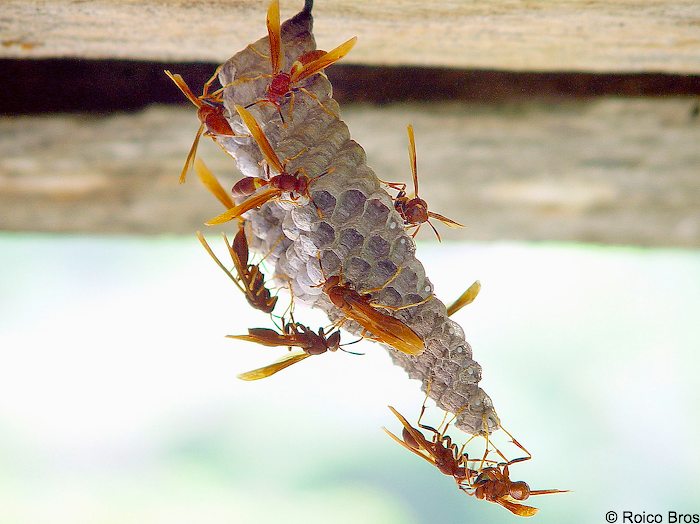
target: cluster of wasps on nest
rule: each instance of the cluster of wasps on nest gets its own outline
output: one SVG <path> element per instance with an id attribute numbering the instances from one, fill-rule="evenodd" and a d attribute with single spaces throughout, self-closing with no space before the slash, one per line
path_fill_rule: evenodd
<path id="1" fill-rule="evenodd" d="M 202 234 L 197 234 L 202 245 L 216 263 L 241 291 L 251 306 L 269 315 L 274 327 L 250 328 L 247 334 L 229 337 L 271 347 L 285 347 L 298 349 L 277 362 L 239 375 L 240 380 L 261 380 L 310 357 L 339 350 L 352 353 L 347 347 L 363 339 L 379 342 L 405 355 L 418 358 L 427 348 L 427 340 L 399 316 L 401 312 L 413 309 L 435 299 L 432 291 L 424 298 L 402 305 L 385 304 L 378 300 L 379 293 L 399 277 L 400 267 L 379 286 L 359 289 L 344 275 L 342 262 L 333 270 L 327 270 L 318 250 L 319 281 L 312 285 L 340 313 L 331 325 L 315 329 L 297 321 L 294 315 L 294 292 L 289 284 L 290 303 L 281 315 L 275 315 L 279 296 L 273 294 L 260 265 L 277 246 L 282 236 L 261 259 L 253 264 L 246 229 L 252 214 L 273 201 L 291 207 L 311 206 L 320 219 L 326 211 L 311 194 L 314 186 L 334 172 L 336 166 L 330 164 L 312 177 L 298 161 L 295 170 L 287 167 L 309 151 L 308 145 L 292 156 L 281 158 L 265 129 L 268 123 L 262 118 L 272 118 L 280 129 L 309 116 L 299 112 L 299 97 L 305 97 L 327 116 L 340 122 L 338 114 L 315 94 L 311 86 L 315 78 L 325 77 L 324 70 L 347 55 L 356 43 L 356 36 L 328 52 L 314 49 L 289 57 L 290 49 L 284 49 L 278 0 L 273 0 L 267 11 L 267 45 L 264 51 L 251 44 L 246 48 L 268 64 L 269 71 L 252 76 L 238 76 L 231 82 L 222 82 L 219 68 L 204 85 L 198 97 L 181 76 L 166 71 L 167 75 L 196 107 L 200 125 L 180 176 L 180 183 L 184 182 L 193 166 L 201 181 L 226 209 L 205 224 L 213 225 L 236 221 L 238 228 L 232 242 L 224 234 L 224 241 L 233 266 L 232 271 L 216 255 Z M 421 422 L 426 410 L 425 400 L 414 426 L 392 406 L 388 407 L 402 425 L 401 437 L 385 429 L 386 433 L 400 445 L 454 479 L 459 490 L 473 497 L 498 504 L 518 516 L 533 516 L 538 509 L 521 503 L 530 496 L 564 492 L 556 489 L 531 490 L 526 482 L 510 480 L 510 470 L 513 465 L 529 460 L 532 456 L 513 436 L 497 423 L 522 455 L 509 460 L 492 441 L 485 413 L 482 427 L 460 446 L 446 432 L 467 405 L 453 410 L 450 420 L 446 410 L 442 423 L 435 428 Z M 225 142 L 245 143 L 259 154 L 262 176 L 244 176 L 228 192 L 196 154 L 199 141 L 206 134 L 226 150 Z M 440 234 L 431 219 L 451 227 L 463 227 L 459 223 L 429 210 L 428 205 L 418 194 L 418 176 L 414 130 L 408 125 L 408 152 L 413 184 L 413 195 L 408 194 L 406 184 L 380 181 L 386 189 L 397 192 L 391 197 L 394 212 L 398 214 L 404 229 L 415 237 L 423 224 L 428 224 L 440 241 Z M 244 105 L 225 102 L 226 90 L 264 81 L 263 95 Z M 474 300 L 481 288 L 477 280 L 445 311 L 449 317 Z M 359 339 L 342 344 L 340 327 L 359 326 Z M 477 436 L 484 440 L 483 452 L 471 459 L 465 449 Z M 311 19 L 312 0 L 307 0 L 304 10 L 296 16 Z M 426 383 L 426 400 L 430 396 L 431 382 L 429 377 Z M 222 85 L 218 90 L 212 87 L 218 77 Z M 264 106 L 274 111 L 255 111 Z"/>

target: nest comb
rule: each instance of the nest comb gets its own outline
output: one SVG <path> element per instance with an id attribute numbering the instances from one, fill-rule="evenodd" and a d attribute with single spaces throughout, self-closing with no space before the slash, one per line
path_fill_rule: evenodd
<path id="1" fill-rule="evenodd" d="M 262 102 L 249 107 L 280 159 L 291 158 L 286 168 L 290 173 L 301 167 L 314 180 L 310 188 L 311 202 L 276 200 L 246 214 L 249 245 L 254 252 L 269 253 L 267 260 L 277 281 L 290 286 L 295 299 L 324 311 L 332 321 L 344 318 L 344 314 L 333 305 L 317 284 L 336 274 L 358 291 L 386 287 L 372 296 L 378 304 L 401 306 L 420 302 L 434 291 L 415 252 L 415 243 L 405 230 L 402 218 L 394 209 L 392 197 L 383 189 L 375 173 L 367 166 L 365 151 L 351 138 L 346 124 L 327 111 L 340 115 L 339 106 L 332 97 L 332 87 L 325 75 L 313 75 L 303 85 L 317 100 L 301 92 L 295 94 L 293 114 L 289 115 L 287 103 L 281 109 L 286 118 L 283 125 L 277 108 Z M 415 358 L 385 345 L 395 364 L 405 369 L 411 379 L 419 379 L 440 408 L 458 414 L 455 425 L 470 434 L 498 430 L 499 422 L 490 399 L 479 386 L 481 367 L 472 358 L 472 351 L 460 326 L 448 317 L 445 305 L 435 297 L 417 306 L 388 313 L 404 322 L 424 340 L 426 350 Z M 264 98 L 269 77 L 232 84 L 236 79 L 253 78 L 270 72 L 268 37 L 264 37 L 235 55 L 222 66 L 218 78 L 225 87 L 224 100 L 232 130 L 246 136 L 247 130 L 234 108 L 236 104 L 246 106 Z M 298 56 L 315 49 L 310 9 L 305 9 L 282 25 L 282 48 L 287 68 Z M 240 171 L 246 176 L 265 176 L 261 167 L 262 156 L 256 144 L 250 138 L 217 136 L 217 142 L 236 159 Z M 342 327 L 355 334 L 363 332 L 361 326 L 348 320 Z M 333 171 L 320 177 L 330 167 Z"/>

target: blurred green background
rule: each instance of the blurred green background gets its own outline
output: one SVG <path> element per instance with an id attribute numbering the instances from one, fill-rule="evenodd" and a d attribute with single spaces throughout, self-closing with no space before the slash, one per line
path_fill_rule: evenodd
<path id="1" fill-rule="evenodd" d="M 235 374 L 274 361 L 286 351 L 223 338 L 269 322 L 265 315 L 253 311 L 192 237 L 121 237 L 0 234 L 0 523 L 379 522 L 513 522 L 516 518 L 502 508 L 461 494 L 450 479 L 394 443 L 380 430 L 383 425 L 398 433 L 400 427 L 386 407 L 390 403 L 414 422 L 424 398 L 417 381 L 410 381 L 381 348 L 366 342 L 354 346 L 363 356 L 334 353 L 310 359 L 264 381 L 244 384 Z M 608 510 L 700 512 L 697 443 L 700 439 L 698 376 L 700 369 L 700 252 L 693 250 L 637 249 L 585 245 L 502 243 L 419 244 L 419 254 L 440 298 L 448 303 L 476 278 L 484 288 L 474 304 L 457 313 L 477 360 L 483 367 L 482 387 L 489 393 L 505 426 L 535 455 L 533 460 L 513 467 L 512 478 L 527 480 L 532 489 L 572 489 L 572 493 L 530 498 L 539 509 L 538 522 L 602 522 Z M 319 314 L 300 308 L 297 319 L 315 326 L 324 322 Z M 439 422 L 438 409 L 430 409 L 429 416 Z"/>

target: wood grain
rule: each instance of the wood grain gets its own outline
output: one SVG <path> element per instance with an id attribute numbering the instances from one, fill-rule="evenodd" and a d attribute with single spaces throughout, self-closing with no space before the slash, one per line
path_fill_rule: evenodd
<path id="1" fill-rule="evenodd" d="M 327 49 L 356 34 L 360 42 L 347 58 L 347 63 L 371 65 L 411 65 L 527 71 L 658 71 L 691 74 L 700 72 L 700 3 L 695 0 L 621 0 L 613 3 L 601 0 L 495 0 L 487 2 L 460 0 L 397 0 L 382 2 L 367 0 L 322 0 L 314 7 L 315 29 L 319 47 Z M 265 34 L 264 20 L 267 2 L 235 0 L 146 0 L 97 0 L 83 3 L 70 0 L 4 0 L 0 28 L 0 57 L 73 57 L 224 62 L 235 50 Z M 281 3 L 283 19 L 302 7 L 301 1 Z"/>
<path id="2" fill-rule="evenodd" d="M 415 125 L 421 193 L 433 210 L 468 225 L 464 230 L 442 230 L 447 238 L 481 240 L 552 240 L 664 246 L 700 246 L 700 123 L 691 98 L 666 99 L 607 99 L 554 103 L 528 102 L 494 105 L 472 104 L 397 104 L 384 106 L 348 105 L 342 113 L 355 139 L 366 149 L 370 164 L 384 180 L 409 181 L 405 124 Z M 73 115 L 2 117 L 0 123 L 0 229 L 19 231 L 153 233 L 192 233 L 219 211 L 219 204 L 202 188 L 194 175 L 185 187 L 177 184 L 178 175 L 197 126 L 197 118 L 189 107 L 154 106 L 144 111 L 103 116 Z M 208 139 L 201 144 L 201 155 L 228 188 L 237 179 L 233 161 Z M 418 238 L 433 240 L 427 229 Z"/>

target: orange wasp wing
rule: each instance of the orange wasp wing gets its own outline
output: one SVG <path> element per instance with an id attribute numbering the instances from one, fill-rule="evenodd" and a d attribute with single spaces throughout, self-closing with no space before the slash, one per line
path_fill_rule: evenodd
<path id="1" fill-rule="evenodd" d="M 293 67 L 290 76 L 290 83 L 296 83 L 317 73 L 328 67 L 342 58 L 353 48 L 358 38 L 354 37 L 332 50 L 326 53 L 320 57 L 300 67 Z"/>
<path id="2" fill-rule="evenodd" d="M 409 327 L 399 320 L 381 312 L 362 300 L 349 297 L 345 299 L 349 308 L 344 309 L 344 313 L 374 335 L 381 341 L 392 346 L 396 349 L 410 355 L 420 355 L 424 350 L 424 344 L 422 339 Z"/>
<path id="3" fill-rule="evenodd" d="M 246 381 L 250 381 L 262 379 L 270 376 L 288 367 L 309 357 L 308 353 L 303 352 L 301 353 L 296 353 L 289 355 L 274 363 L 254 370 L 239 374 L 238 378 Z"/>
<path id="4" fill-rule="evenodd" d="M 176 85 L 181 91 L 193 104 L 199 108 L 203 105 L 201 101 L 191 90 L 180 74 L 173 74 L 168 70 L 164 70 L 164 72 Z"/>
<path id="5" fill-rule="evenodd" d="M 261 152 L 267 163 L 275 169 L 279 173 L 283 173 L 285 169 L 266 137 L 264 133 L 255 119 L 249 111 L 242 106 L 236 104 L 235 108 L 256 142 Z"/>
<path id="6" fill-rule="evenodd" d="M 266 328 L 248 328 L 248 335 L 227 335 L 227 338 L 242 340 L 253 342 L 269 347 L 290 346 L 297 346 L 304 343 L 299 340 L 293 335 L 283 335 L 274 330 Z"/>
<path id="7" fill-rule="evenodd" d="M 418 444 L 423 448 L 424 452 L 413 447 L 408 444 L 402 439 L 399 438 L 385 428 L 382 429 L 393 439 L 402 446 L 418 456 L 424 459 L 435 466 L 436 462 L 427 445 L 427 441 L 422 433 L 416 430 L 396 409 L 391 406 L 388 406 L 392 413 L 397 417 L 404 427 Z"/>
<path id="8" fill-rule="evenodd" d="M 181 184 L 185 183 L 187 174 L 190 169 L 194 163 L 194 161 L 198 147 L 198 144 L 203 133 L 205 129 L 205 125 L 203 122 L 199 127 L 192 145 L 189 151 L 182 171 L 179 179 L 179 183 Z"/>
<path id="9" fill-rule="evenodd" d="M 280 13 L 279 0 L 273 0 L 268 8 L 266 21 L 268 33 L 270 50 L 270 57 L 272 69 L 272 73 L 276 74 L 280 72 L 282 68 L 281 59 L 282 59 L 281 44 Z"/>
<path id="10" fill-rule="evenodd" d="M 228 209 L 235 207 L 235 204 L 232 199 L 206 165 L 200 158 L 195 163 L 195 168 L 200 180 L 207 189 Z"/>
<path id="11" fill-rule="evenodd" d="M 473 302 L 477 296 L 481 288 L 481 283 L 477 280 L 457 299 L 447 308 L 447 313 L 450 317 L 465 306 Z"/>
<path id="12" fill-rule="evenodd" d="M 571 491 L 569 490 L 548 489 L 550 490 L 530 490 L 529 494 L 530 496 L 547 494 L 562 493 L 567 493 Z"/>
<path id="13" fill-rule="evenodd" d="M 529 517 L 533 516 L 538 512 L 538 508 L 533 507 L 514 502 L 505 498 L 501 498 L 494 501 L 495 502 L 511 512 L 512 513 L 518 516 L 525 517 Z"/>
<path id="14" fill-rule="evenodd" d="M 396 442 L 400 445 L 414 454 L 422 458 L 427 461 L 434 466 L 436 466 L 435 460 L 430 455 L 424 454 L 414 448 L 410 446 L 404 441 L 395 435 L 390 431 L 386 427 L 381 428 Z"/>
<path id="15" fill-rule="evenodd" d="M 454 228 L 460 228 L 464 227 L 464 225 L 443 216 L 437 213 L 432 212 L 428 212 L 428 216 L 435 219 L 440 221 L 449 227 Z"/>
<path id="16" fill-rule="evenodd" d="M 200 139 L 205 129 L 205 124 L 202 122 L 199 127 L 192 145 L 189 151 L 182 171 L 179 179 L 179 183 L 182 184 L 186 181 L 186 176 L 190 168 L 192 167 Z M 201 100 L 194 94 L 184 80 L 180 74 L 173 74 L 168 70 L 164 70 L 165 74 L 172 80 L 181 91 L 197 108 L 201 108 L 203 104 Z"/>
<path id="17" fill-rule="evenodd" d="M 417 165 L 416 150 L 414 133 L 413 126 L 409 124 L 407 127 L 407 131 L 409 140 L 409 149 L 408 149 L 410 165 L 411 165 L 412 175 L 414 187 L 414 193 L 417 197 L 418 193 L 418 186 Z"/>
<path id="18" fill-rule="evenodd" d="M 273 188 L 268 188 L 266 190 L 253 195 L 245 200 L 240 204 L 233 207 L 220 215 L 209 220 L 205 224 L 210 226 L 224 223 L 237 218 L 249 211 L 262 205 L 268 201 L 278 196 L 282 193 L 279 189 Z"/>
<path id="19" fill-rule="evenodd" d="M 246 293 L 246 291 L 241 284 L 237 278 L 225 267 L 214 253 L 201 232 L 197 231 L 197 237 L 202 245 L 210 256 L 215 262 L 243 293 Z M 227 247 L 228 245 L 228 240 L 226 239 Z"/>

